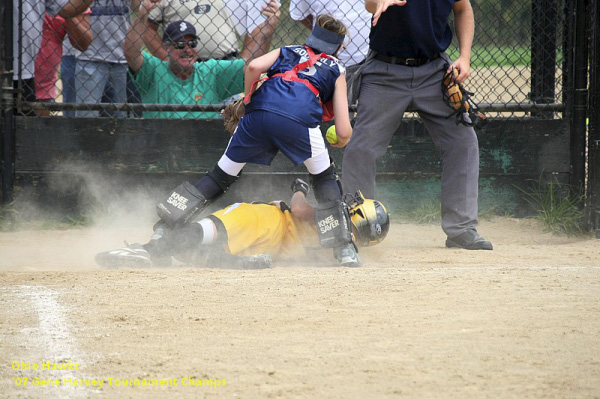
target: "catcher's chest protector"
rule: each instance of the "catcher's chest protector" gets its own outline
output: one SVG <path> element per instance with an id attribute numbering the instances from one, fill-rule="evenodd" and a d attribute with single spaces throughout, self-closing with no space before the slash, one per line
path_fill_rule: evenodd
<path id="1" fill-rule="evenodd" d="M 295 65 L 292 69 L 285 72 L 272 75 L 271 78 L 279 77 L 287 81 L 295 81 L 303 84 L 309 88 L 315 95 L 318 98 L 323 110 L 323 121 L 328 121 L 334 118 L 333 107 L 333 102 L 329 100 L 326 104 L 321 101 L 319 91 L 309 80 L 298 77 L 297 72 L 311 67 L 321 58 L 327 58 L 331 59 L 333 58 L 324 53 L 316 54 L 314 52 L 310 47 L 304 46 L 309 56 L 309 60 Z M 260 84 L 269 79 L 269 77 L 264 77 L 252 83 L 250 92 L 244 100 L 245 104 L 249 102 L 252 94 Z"/>

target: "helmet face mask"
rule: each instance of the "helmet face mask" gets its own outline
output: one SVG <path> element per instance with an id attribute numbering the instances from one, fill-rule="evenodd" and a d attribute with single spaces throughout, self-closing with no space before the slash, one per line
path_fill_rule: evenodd
<path id="1" fill-rule="evenodd" d="M 379 201 L 365 198 L 359 190 L 354 196 L 346 195 L 344 199 L 349 208 L 349 212 L 356 240 L 356 244 L 360 246 L 371 246 L 380 243 L 386 236 L 389 230 L 390 221 L 388 212 L 384 205 Z"/>

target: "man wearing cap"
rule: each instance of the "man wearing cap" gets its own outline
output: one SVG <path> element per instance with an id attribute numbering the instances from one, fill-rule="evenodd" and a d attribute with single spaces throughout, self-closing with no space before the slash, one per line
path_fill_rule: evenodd
<path id="1" fill-rule="evenodd" d="M 196 30 L 192 24 L 186 21 L 177 21 L 169 24 L 163 34 L 163 43 L 167 52 L 167 62 L 141 51 L 148 13 L 160 2 L 155 0 L 144 0 L 136 18 L 127 34 L 124 45 L 125 54 L 143 103 L 168 104 L 216 104 L 244 90 L 243 79 L 243 68 L 248 59 L 226 60 L 216 60 L 212 59 L 198 63 L 197 47 L 198 41 Z M 268 16 L 260 33 L 255 39 L 256 49 L 251 56 L 259 56 L 267 52 L 279 15 L 279 6 L 264 11 Z M 218 112 L 174 112 L 159 111 L 143 113 L 145 118 L 219 118 Z"/>
<path id="2" fill-rule="evenodd" d="M 166 60 L 167 56 L 159 32 L 163 32 L 169 23 L 182 20 L 192 23 L 196 29 L 199 40 L 199 44 L 196 49 L 200 60 L 246 58 L 245 54 L 250 48 L 260 26 L 267 19 L 262 13 L 265 8 L 272 0 L 162 0 L 159 5 L 149 13 L 145 42 L 148 51 L 157 57 Z"/>

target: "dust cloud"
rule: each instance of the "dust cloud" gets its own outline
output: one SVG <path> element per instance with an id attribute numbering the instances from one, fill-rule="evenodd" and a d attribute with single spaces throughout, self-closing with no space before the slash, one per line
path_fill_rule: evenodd
<path id="1" fill-rule="evenodd" d="M 164 191 L 157 187 L 141 184 L 130 177 L 125 178 L 106 173 L 99 165 L 76 163 L 64 164 L 47 178 L 43 185 L 31 186 L 16 191 L 11 211 L 15 221 L 12 231 L 1 233 L 0 247 L 2 255 L 0 270 L 73 270 L 73 265 L 79 269 L 97 268 L 93 259 L 96 253 L 107 250 L 122 247 L 126 243 L 147 242 L 152 233 L 152 227 L 157 220 L 155 205 Z M 8 248 L 4 244 L 10 242 L 9 237 L 18 239 Z M 71 229 L 77 234 L 68 234 Z"/>

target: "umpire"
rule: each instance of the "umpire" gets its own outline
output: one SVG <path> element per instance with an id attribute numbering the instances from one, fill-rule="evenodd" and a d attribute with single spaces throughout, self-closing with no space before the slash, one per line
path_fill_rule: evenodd
<path id="1" fill-rule="evenodd" d="M 365 0 L 366 9 L 373 14 L 370 36 L 370 52 L 360 74 L 358 107 L 357 118 L 352 139 L 346 147 L 343 158 L 342 180 L 344 192 L 362 191 L 367 198 L 375 197 L 376 164 L 383 156 L 406 110 L 418 112 L 442 157 L 442 228 L 447 235 L 446 246 L 474 250 L 492 250 L 492 243 L 478 235 L 478 197 L 479 151 L 477 137 L 472 127 L 456 124 L 453 118 L 447 118 L 450 110 L 443 100 L 441 92 L 443 75 L 453 67 L 459 72 L 457 80 L 460 84 L 470 75 L 470 60 L 474 29 L 473 11 L 469 0 Z M 452 11 L 454 16 L 455 31 L 458 39 L 460 54 L 457 60 L 451 62 L 445 52 L 452 40 L 452 32 L 447 19 Z"/>

